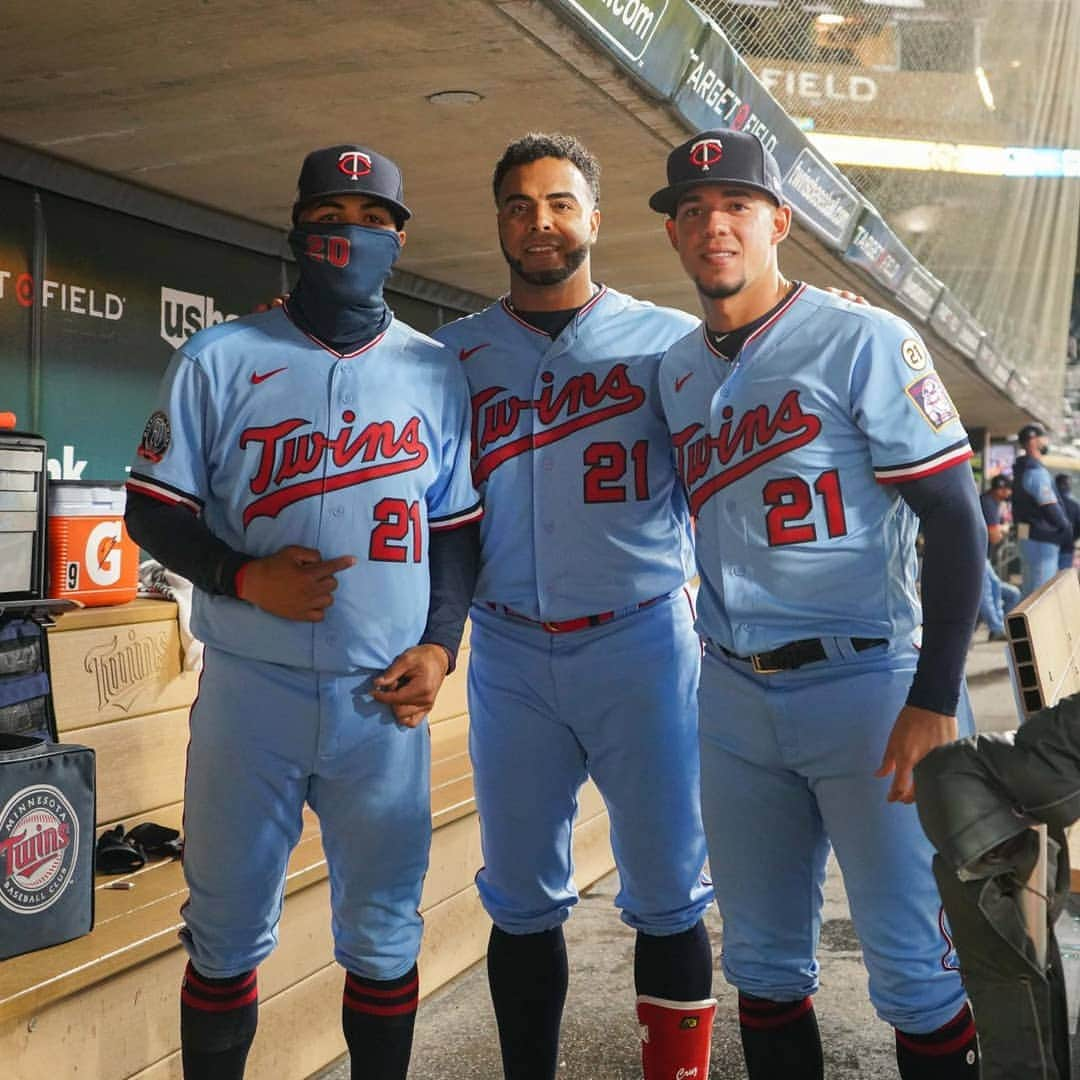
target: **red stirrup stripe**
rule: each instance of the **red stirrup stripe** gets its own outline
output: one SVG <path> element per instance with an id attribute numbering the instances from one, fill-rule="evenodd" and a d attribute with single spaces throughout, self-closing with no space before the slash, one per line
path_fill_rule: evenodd
<path id="1" fill-rule="evenodd" d="M 910 1036 L 896 1029 L 896 1041 L 914 1053 L 926 1056 L 942 1056 L 955 1053 L 971 1043 L 975 1039 L 976 1031 L 973 1019 L 968 1015 L 959 1034 L 950 1039 L 940 1042 L 926 1042 L 926 1037 Z M 955 1020 L 943 1027 L 948 1028 Z"/>
<path id="2" fill-rule="evenodd" d="M 813 1009 L 813 1002 L 810 995 L 798 1002 L 785 1003 L 748 1001 L 739 996 L 739 1023 L 748 1028 L 763 1030 L 778 1028 L 792 1023 Z"/>
<path id="3" fill-rule="evenodd" d="M 349 992 L 357 996 L 376 998 L 395 998 L 410 994 L 416 995 L 418 991 L 418 976 L 414 977 L 410 982 L 399 987 L 387 989 L 375 989 L 358 982 L 350 975 L 346 975 L 346 987 Z"/>

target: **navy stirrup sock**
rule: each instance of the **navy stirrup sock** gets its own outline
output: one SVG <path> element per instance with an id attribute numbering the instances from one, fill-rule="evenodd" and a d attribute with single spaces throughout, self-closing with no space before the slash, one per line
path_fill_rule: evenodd
<path id="1" fill-rule="evenodd" d="M 817 1022 L 811 997 L 792 1001 L 775 1001 L 740 993 L 738 1000 L 741 1039 L 750 1080 L 822 1080 L 824 1074 L 822 1050 Z"/>
<path id="2" fill-rule="evenodd" d="M 924 1034 L 912 1034 L 896 1029 L 896 1054 L 898 1067 L 902 1080 L 977 1080 L 980 1070 L 976 1030 L 970 1006 L 966 1003 L 951 1020 L 934 1031 Z"/>
<path id="3" fill-rule="evenodd" d="M 257 975 L 255 969 L 231 978 L 215 979 L 200 975 L 189 961 L 185 970 L 181 992 L 181 1041 L 183 1072 L 186 1080 L 241 1080 L 249 1050 L 256 1032 L 258 1005 Z"/>
<path id="4" fill-rule="evenodd" d="M 411 1055 L 415 1017 L 418 1004 L 419 984 L 417 968 L 415 963 L 409 972 L 393 980 L 370 979 L 347 971 L 343 992 L 342 1025 L 350 1055 L 352 1080 L 405 1080 Z"/>
<path id="5" fill-rule="evenodd" d="M 488 977 L 498 1028 L 505 1080 L 554 1080 L 558 1062 L 559 1032 L 568 983 L 568 967 L 562 926 L 544 932 L 513 936 L 493 926 L 488 948 Z"/>

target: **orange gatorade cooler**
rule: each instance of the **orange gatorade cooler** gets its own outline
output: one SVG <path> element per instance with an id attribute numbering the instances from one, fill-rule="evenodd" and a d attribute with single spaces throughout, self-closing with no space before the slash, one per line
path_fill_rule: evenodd
<path id="1" fill-rule="evenodd" d="M 74 600 L 88 606 L 119 604 L 135 599 L 138 580 L 138 547 L 130 538 L 124 525 L 125 493 L 123 485 L 85 481 L 61 481 L 48 484 L 48 527 L 49 597 Z"/>

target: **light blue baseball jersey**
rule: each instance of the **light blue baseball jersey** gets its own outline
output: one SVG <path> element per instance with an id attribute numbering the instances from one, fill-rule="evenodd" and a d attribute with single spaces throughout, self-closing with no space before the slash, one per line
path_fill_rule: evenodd
<path id="1" fill-rule="evenodd" d="M 321 623 L 290 622 L 234 598 L 195 590 L 193 632 L 209 646 L 256 660 L 328 672 L 383 668 L 420 638 L 426 623 L 429 598 L 428 542 L 431 531 L 456 527 L 480 517 L 482 511 L 470 478 L 468 392 L 456 355 L 396 320 L 372 342 L 348 355 L 340 355 L 302 332 L 280 308 L 199 331 L 175 353 L 163 380 L 158 407 L 147 426 L 128 481 L 130 489 L 201 513 L 212 533 L 231 546 L 253 556 L 267 556 L 290 544 L 315 548 L 326 558 L 354 554 L 358 564 L 338 574 L 334 602 Z"/>
<path id="2" fill-rule="evenodd" d="M 828 635 L 891 638 L 915 628 L 922 619 L 915 583 L 917 518 L 891 485 L 934 473 L 971 457 L 971 448 L 955 409 L 918 334 L 902 320 L 880 310 L 854 304 L 801 284 L 771 319 L 748 338 L 733 364 L 718 354 L 700 328 L 673 346 L 662 360 L 660 381 L 663 403 L 692 514 L 697 518 L 697 558 L 700 577 L 698 633 L 742 656 L 772 649 L 791 641 Z"/>
<path id="3" fill-rule="evenodd" d="M 461 361 L 472 394 L 474 479 L 486 505 L 481 527 L 483 555 L 476 596 L 539 620 L 565 620 L 616 609 L 678 589 L 692 573 L 692 550 L 685 501 L 674 470 L 658 392 L 658 365 L 663 352 L 697 323 L 690 315 L 645 303 L 603 287 L 555 340 L 518 318 L 505 298 L 479 313 L 440 328 L 435 334 Z"/>

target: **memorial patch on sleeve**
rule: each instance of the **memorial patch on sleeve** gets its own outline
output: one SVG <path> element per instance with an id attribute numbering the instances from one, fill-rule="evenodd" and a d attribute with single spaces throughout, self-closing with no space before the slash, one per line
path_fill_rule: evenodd
<path id="1" fill-rule="evenodd" d="M 925 420 L 936 432 L 958 417 L 958 413 L 944 385 L 936 373 L 929 372 L 908 385 L 905 389 L 908 396 L 913 402 Z"/>

